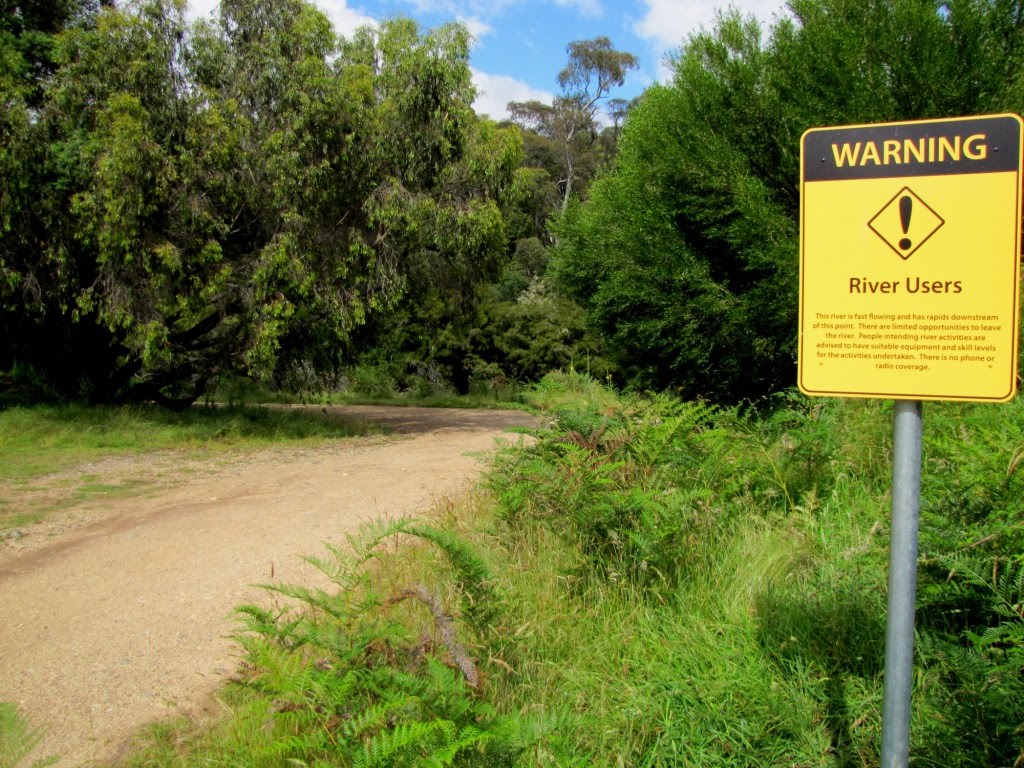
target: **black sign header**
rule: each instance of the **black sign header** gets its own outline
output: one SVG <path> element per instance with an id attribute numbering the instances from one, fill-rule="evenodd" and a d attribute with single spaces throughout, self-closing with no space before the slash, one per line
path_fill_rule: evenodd
<path id="1" fill-rule="evenodd" d="M 804 182 L 1005 172 L 1017 172 L 1019 163 L 1020 123 L 1016 116 L 998 115 L 985 117 L 814 129 L 805 132 L 802 141 L 802 174 Z"/>

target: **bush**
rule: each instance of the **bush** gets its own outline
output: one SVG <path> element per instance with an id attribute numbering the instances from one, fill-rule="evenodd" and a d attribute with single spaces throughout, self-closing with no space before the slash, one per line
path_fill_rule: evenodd
<path id="1" fill-rule="evenodd" d="M 389 399 L 396 395 L 396 383 L 393 376 L 385 365 L 377 365 L 361 364 L 349 370 L 346 376 L 349 391 L 363 397 L 379 400 Z"/>
<path id="2" fill-rule="evenodd" d="M 523 517 L 540 519 L 577 541 L 589 569 L 613 581 L 622 578 L 642 585 L 674 585 L 700 550 L 693 541 L 707 537 L 727 521 L 728 513 L 715 507 L 703 473 L 718 461 L 723 435 L 714 425 L 715 410 L 703 404 L 687 404 L 663 398 L 652 401 L 629 399 L 602 410 L 594 410 L 585 402 L 556 406 L 550 430 L 538 444 L 506 462 L 492 480 L 505 518 L 511 522 Z"/>

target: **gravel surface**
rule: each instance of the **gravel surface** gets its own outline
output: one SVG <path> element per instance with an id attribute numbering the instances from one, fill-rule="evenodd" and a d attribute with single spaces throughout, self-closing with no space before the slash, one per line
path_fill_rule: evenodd
<path id="1" fill-rule="evenodd" d="M 233 608 L 245 602 L 266 602 L 267 596 L 254 585 L 271 581 L 312 584 L 318 575 L 300 556 L 322 553 L 323 542 L 340 543 L 365 520 L 426 513 L 438 499 L 459 495 L 471 486 L 497 439 L 519 440 L 508 428 L 536 425 L 534 418 L 517 412 L 345 406 L 328 409 L 340 415 L 387 424 L 395 435 L 342 440 L 318 449 L 271 449 L 232 455 L 209 464 L 172 452 L 91 464 L 80 472 L 109 481 L 143 478 L 140 493 L 129 498 L 91 500 L 21 530 L 22 536 L 0 540 L 0 700 L 17 704 L 32 724 L 48 730 L 38 754 L 60 754 L 62 767 L 96 764 L 119 755 L 135 731 L 147 723 L 210 706 L 211 695 L 233 671 L 238 658 L 229 636 L 234 627 Z"/>

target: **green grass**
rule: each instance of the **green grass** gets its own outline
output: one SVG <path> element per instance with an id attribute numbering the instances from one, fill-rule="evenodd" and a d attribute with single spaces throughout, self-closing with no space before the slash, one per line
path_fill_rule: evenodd
<path id="1" fill-rule="evenodd" d="M 779 531 L 755 518 L 733 530 L 728 542 L 718 544 L 708 566 L 688 578 L 674 591 L 653 600 L 649 591 L 592 577 L 565 579 L 580 563 L 572 549 L 531 525 L 520 529 L 502 567 L 510 605 L 525 611 L 514 622 L 527 629 L 509 639 L 502 655 L 515 660 L 516 674 L 503 677 L 495 697 L 511 708 L 533 707 L 549 713 L 574 740 L 573 752 L 588 765 L 712 766 L 718 765 L 769 766 L 824 765 L 833 742 L 826 724 L 831 711 L 830 688 L 842 687 L 849 723 L 864 717 L 857 729 L 861 740 L 846 749 L 860 748 L 877 734 L 878 664 L 848 683 L 846 670 L 832 668 L 825 637 L 845 635 L 856 616 L 827 611 L 833 602 L 808 603 L 799 599 L 824 558 L 798 526 Z"/>
<path id="2" fill-rule="evenodd" d="M 217 408 L 197 407 L 179 414 L 153 406 L 95 407 L 68 405 L 12 408 L 0 412 L 0 482 L 27 482 L 37 477 L 110 456 L 135 454 L 160 450 L 214 450 L 257 447 L 272 444 L 306 443 L 350 437 L 374 431 L 372 427 L 331 417 L 316 411 L 239 407 Z"/>
<path id="3" fill-rule="evenodd" d="M 16 529 L 34 524 L 44 519 L 45 515 L 37 512 L 28 512 L 9 515 L 5 514 L 5 505 L 0 505 L 0 531 L 4 531 L 8 529 Z"/>

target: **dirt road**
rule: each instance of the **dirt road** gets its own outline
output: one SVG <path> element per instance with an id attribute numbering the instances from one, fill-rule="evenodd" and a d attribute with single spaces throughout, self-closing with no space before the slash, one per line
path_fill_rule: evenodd
<path id="1" fill-rule="evenodd" d="M 202 471 L 187 472 L 188 456 L 165 454 L 82 469 L 92 475 L 147 473 L 161 478 L 156 489 L 136 498 L 89 504 L 89 509 L 73 509 L 46 529 L 28 529 L 29 536 L 0 544 L 0 700 L 17 704 L 32 723 L 49 730 L 41 751 L 64 756 L 58 765 L 70 768 L 110 758 L 123 748 L 127 738 L 145 723 L 200 708 L 233 669 L 235 648 L 227 635 L 234 629 L 233 609 L 241 603 L 267 599 L 254 585 L 274 579 L 295 584 L 316 577 L 301 555 L 322 553 L 322 542 L 337 542 L 368 519 L 426 513 L 437 499 L 463 492 L 480 472 L 482 456 L 494 448 L 498 437 L 515 440 L 505 429 L 534 424 L 532 417 L 512 412 L 406 408 L 339 407 L 338 414 L 388 424 L 396 435 L 340 441 L 322 449 L 279 449 L 251 452 Z"/>

